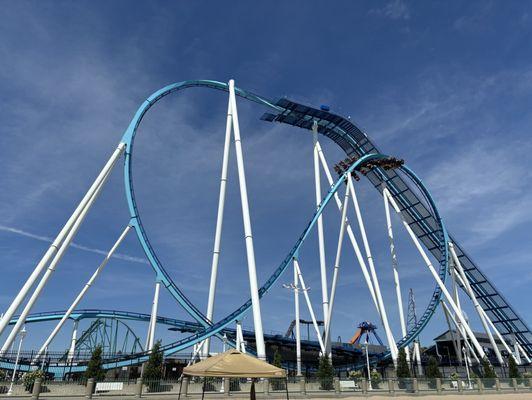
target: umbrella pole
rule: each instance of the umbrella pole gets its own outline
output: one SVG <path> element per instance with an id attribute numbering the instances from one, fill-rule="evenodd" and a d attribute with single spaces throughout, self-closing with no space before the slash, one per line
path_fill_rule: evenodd
<path id="1" fill-rule="evenodd" d="M 206 381 L 206 377 L 204 377 L 202 388 L 202 398 L 200 399 L 204 400 L 205 389 Z"/>
<path id="2" fill-rule="evenodd" d="M 183 380 L 184 378 L 184 374 L 182 374 L 181 379 L 179 390 L 178 400 L 180 400 L 181 393 L 182 389 Z"/>
<path id="3" fill-rule="evenodd" d="M 288 382 L 288 376 L 285 377 L 286 383 L 285 382 L 286 395 L 286 399 L 289 400 Z"/>

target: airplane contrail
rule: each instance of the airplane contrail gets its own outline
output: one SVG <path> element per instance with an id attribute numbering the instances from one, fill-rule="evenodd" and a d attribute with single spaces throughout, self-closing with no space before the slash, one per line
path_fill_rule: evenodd
<path id="1" fill-rule="evenodd" d="M 48 243 L 52 243 L 53 239 L 49 237 L 28 232 L 17 228 L 4 225 L 0 225 L 0 231 L 8 232 L 40 241 Z M 147 260 L 143 258 L 115 252 L 112 257 L 126 261 L 129 261 L 139 263 L 148 264 Z M 70 246 L 77 249 L 102 255 L 107 255 L 108 251 L 103 250 L 86 246 L 72 242 Z"/>

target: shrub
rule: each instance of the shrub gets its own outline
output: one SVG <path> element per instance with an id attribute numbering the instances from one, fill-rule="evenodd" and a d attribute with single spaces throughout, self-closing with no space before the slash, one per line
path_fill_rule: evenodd
<path id="1" fill-rule="evenodd" d="M 428 360 L 428 364 L 426 370 L 426 376 L 428 380 L 429 387 L 434 388 L 436 387 L 436 378 L 442 378 L 442 375 L 439 368 L 439 363 L 437 359 L 435 357 L 431 356 Z"/>
<path id="2" fill-rule="evenodd" d="M 494 370 L 490 364 L 486 356 L 482 361 L 483 377 L 483 382 L 486 387 L 492 387 L 495 383 L 495 379 L 497 376 Z"/>
<path id="3" fill-rule="evenodd" d="M 398 379 L 398 386 L 401 388 L 405 388 L 406 384 L 406 379 L 411 378 L 410 369 L 408 363 L 406 359 L 406 353 L 404 348 L 400 348 L 398 354 L 398 358 L 396 371 L 396 375 Z"/>
<path id="4" fill-rule="evenodd" d="M 532 372 L 525 372 L 523 375 L 525 385 L 528 386 L 530 385 L 530 381 L 532 378 Z"/>
<path id="5" fill-rule="evenodd" d="M 359 380 L 364 378 L 364 373 L 361 371 L 363 370 L 357 370 L 353 371 L 350 371 L 349 373 L 349 377 L 354 380 Z"/>
<path id="6" fill-rule="evenodd" d="M 163 375 L 163 354 L 160 349 L 161 345 L 161 341 L 157 341 L 154 345 L 150 354 L 149 358 L 144 367 L 143 375 L 143 379 L 146 383 L 148 387 L 148 392 L 153 392 L 157 391 L 159 387 L 159 383 Z"/>
<path id="7" fill-rule="evenodd" d="M 92 353 L 91 358 L 89 361 L 85 374 L 86 379 L 92 378 L 96 381 L 101 381 L 105 376 L 105 372 L 102 366 L 103 365 L 102 356 L 102 346 L 97 346 Z"/>
<path id="8" fill-rule="evenodd" d="M 285 385 L 285 381 L 282 379 L 272 379 L 271 382 L 271 386 L 273 390 L 284 390 L 286 389 Z M 279 368 L 282 368 L 282 358 L 280 352 L 276 348 L 274 355 L 273 365 Z"/>
<path id="9" fill-rule="evenodd" d="M 333 389 L 333 384 L 334 370 L 327 355 L 325 355 L 320 357 L 319 361 L 319 365 L 317 373 L 317 376 L 320 382 L 320 386 L 321 390 L 329 390 Z"/>
<path id="10" fill-rule="evenodd" d="M 520 372 L 519 371 L 517 364 L 515 360 L 511 355 L 508 360 L 509 372 L 509 378 L 516 378 L 518 384 L 522 383 L 522 377 Z"/>
<path id="11" fill-rule="evenodd" d="M 370 378 L 371 380 L 372 388 L 378 388 L 382 380 L 382 376 L 381 375 L 378 371 L 374 370 L 372 371 L 371 372 Z"/>
<path id="12" fill-rule="evenodd" d="M 28 392 L 32 392 L 33 391 L 33 387 L 36 380 L 38 378 L 44 379 L 45 375 L 44 371 L 40 370 L 35 370 L 28 372 L 24 373 L 22 378 L 22 382 L 26 391 Z"/>

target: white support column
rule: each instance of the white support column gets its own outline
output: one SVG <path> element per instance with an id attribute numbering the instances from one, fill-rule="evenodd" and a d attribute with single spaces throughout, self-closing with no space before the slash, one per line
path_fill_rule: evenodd
<path id="1" fill-rule="evenodd" d="M 245 354 L 246 352 L 246 348 L 245 344 L 246 344 L 243 336 L 243 332 L 242 328 L 241 321 L 236 321 L 236 340 L 237 350 Z"/>
<path id="2" fill-rule="evenodd" d="M 413 349 L 413 355 L 416 359 L 416 363 L 418 372 L 418 376 L 422 376 L 423 374 L 422 364 L 421 363 L 420 348 L 418 339 L 417 338 L 414 342 Z"/>
<path id="3" fill-rule="evenodd" d="M 70 347 L 68 353 L 68 361 L 70 364 L 73 360 L 75 355 L 76 344 L 77 340 L 77 333 L 79 321 L 78 320 L 74 320 Z M 44 345 L 44 349 L 43 351 L 45 355 L 46 353 L 46 349 L 49 347 L 45 346 Z M 39 357 L 35 357 L 35 359 L 33 360 L 35 360 Z"/>
<path id="4" fill-rule="evenodd" d="M 531 360 L 526 352 L 522 347 L 520 343 L 519 343 L 516 338 L 515 344 L 516 342 L 516 345 L 521 352 L 521 353 L 525 358 L 525 359 L 529 365 L 531 362 Z"/>
<path id="5" fill-rule="evenodd" d="M 29 277 L 11 303 L 9 307 L 0 320 L 0 335 L 2 334 L 19 307 L 22 303 L 39 276 L 57 252 L 59 247 L 78 219 L 83 210 L 92 204 L 92 199 L 95 193 L 105 182 L 109 174 L 116 162 L 122 154 L 126 146 L 125 143 L 120 143 L 119 145 L 105 165 L 66 223 L 52 243 Z"/>
<path id="6" fill-rule="evenodd" d="M 235 146 L 241 198 L 244 229 L 250 287 L 256 344 L 258 358 L 262 360 L 266 360 L 266 354 L 259 296 L 258 289 L 254 248 L 248 199 L 241 140 L 236 102 L 236 97 L 234 87 L 234 80 L 229 80 L 229 95 L 233 117 L 233 125 Z"/>
<path id="7" fill-rule="evenodd" d="M 348 174 L 348 184 L 355 210 L 366 254 L 375 292 L 380 313 L 381 321 L 385 331 L 392 358 L 394 365 L 397 365 L 398 351 L 395 340 L 391 331 L 381 293 L 377 275 L 365 229 L 361 211 L 359 205 L 351 176 Z"/>
<path id="8" fill-rule="evenodd" d="M 9 349 L 9 347 L 20 329 L 24 323 L 34 304 L 40 295 L 46 284 L 71 243 L 92 205 L 95 201 L 103 188 L 103 184 L 108 175 L 106 175 L 89 200 L 81 212 L 47 268 L 19 317 L 15 325 L 6 340 L 0 351 L 0 355 Z M 107 173 L 110 174 L 110 169 Z"/>
<path id="9" fill-rule="evenodd" d="M 442 307 L 446 321 L 446 322 L 448 326 L 451 339 L 455 353 L 459 359 L 461 365 L 462 361 L 461 357 L 458 357 L 458 354 L 461 353 L 461 345 L 460 338 L 461 334 L 457 331 L 453 331 L 453 328 L 451 324 L 450 317 L 447 313 L 446 309 Z M 455 334 L 456 332 L 457 336 Z"/>
<path id="10" fill-rule="evenodd" d="M 328 310 L 328 315 L 325 325 L 325 341 L 327 353 L 331 361 L 332 359 L 332 353 L 330 336 L 332 313 L 333 309 L 340 265 L 341 255 L 347 219 L 346 217 L 349 199 L 349 191 L 347 185 L 346 188 L 342 210 L 340 228 L 336 254 L 333 275 L 330 299 Z"/>
<path id="11" fill-rule="evenodd" d="M 158 305 L 160 289 L 161 284 L 160 280 L 156 280 L 155 287 L 154 296 L 152 304 L 151 314 L 150 319 L 148 335 L 147 334 L 146 349 L 147 351 L 151 351 L 154 345 L 155 339 L 155 332 L 157 319 Z"/>
<path id="12" fill-rule="evenodd" d="M 395 248 L 393 231 L 388 198 L 387 194 L 389 190 L 384 186 L 383 193 L 384 205 L 386 217 L 387 229 L 390 247 L 390 251 L 392 263 L 392 267 L 394 279 L 396 295 L 400 321 L 402 337 L 406 337 L 407 333 L 406 323 L 405 321 L 399 275 L 397 258 Z M 410 353 L 409 348 L 405 346 L 406 361 L 410 364 Z"/>
<path id="13" fill-rule="evenodd" d="M 458 319 L 464 327 L 474 346 L 481 358 L 484 358 L 486 355 L 472 331 L 465 318 L 458 308 L 451 295 L 436 271 L 426 253 L 412 229 L 404 219 L 400 212 L 400 210 L 392 196 L 389 196 L 390 203 L 401 217 L 404 226 L 410 236 L 416 247 L 441 290 L 447 300 L 451 306 Z"/>
<path id="14" fill-rule="evenodd" d="M 317 322 L 313 308 L 310 299 L 308 295 L 308 290 L 305 284 L 301 271 L 298 261 L 294 258 L 294 266 L 297 271 L 299 281 L 301 284 L 301 289 L 303 292 L 311 318 L 317 337 L 320 347 L 322 354 L 325 355 L 325 347 Z"/>
<path id="15" fill-rule="evenodd" d="M 302 376 L 301 363 L 301 340 L 300 321 L 299 298 L 299 282 L 297 269 L 294 262 L 293 272 L 294 270 L 294 294 L 295 316 L 295 320 L 296 342 L 296 364 L 297 376 Z"/>
<path id="16" fill-rule="evenodd" d="M 466 292 L 470 298 L 481 321 L 484 329 L 489 339 L 491 345 L 496 355 L 498 361 L 501 366 L 505 365 L 504 361 L 490 329 L 486 320 L 486 316 L 484 315 L 484 311 L 480 305 L 471 287 L 455 251 L 453 243 L 449 243 L 449 247 L 450 251 L 454 264 L 454 266 L 458 272 L 458 277 Z M 511 353 L 503 338 L 502 342 L 510 355 Z"/>
<path id="17" fill-rule="evenodd" d="M 212 323 L 213 319 L 214 305 L 217 280 L 217 273 L 221 247 L 221 242 L 224 213 L 228 172 L 228 167 L 231 139 L 231 135 L 233 120 L 231 102 L 229 99 L 227 114 L 224 146 L 221 172 L 219 197 L 215 235 L 212 261 L 211 268 L 211 272 L 207 310 L 206 316 Z M 210 338 L 207 338 L 202 347 L 203 358 L 207 357 L 210 350 Z"/>
<path id="18" fill-rule="evenodd" d="M 319 215 L 317 222 L 318 243 L 319 255 L 321 283 L 322 300 L 324 327 L 328 326 L 329 307 L 328 290 L 328 284 L 325 251 L 325 243 L 323 225 L 323 215 Z M 318 126 L 315 120 L 312 127 L 313 137 L 313 153 L 314 169 L 315 189 L 316 207 L 319 207 L 322 199 L 321 186 L 319 153 L 320 149 L 318 146 Z M 325 344 L 327 349 L 330 347 L 330 343 L 326 341 L 330 339 L 327 336 Z"/>
<path id="19" fill-rule="evenodd" d="M 458 290 L 458 286 L 456 282 L 456 272 L 454 268 L 454 262 L 451 257 L 449 261 L 451 281 L 452 282 L 453 298 L 457 306 L 461 313 L 463 312 L 462 309 L 459 295 Z M 454 347 L 458 350 L 462 348 L 459 337 L 455 339 Z M 463 327 L 461 325 L 459 321 L 458 329 L 461 335 L 465 337 L 465 332 Z M 460 363 L 462 363 L 462 352 L 457 356 Z M 456 314 L 455 317 L 456 319 Z"/>
<path id="20" fill-rule="evenodd" d="M 128 225 L 121 234 L 104 259 L 95 271 L 68 309 L 44 343 L 34 358 L 34 363 L 42 355 L 46 348 L 47 348 L 68 319 L 74 310 L 83 298 L 90 287 L 91 287 L 118 247 L 122 242 L 132 227 Z M 75 325 L 77 328 L 77 323 Z"/>
<path id="21" fill-rule="evenodd" d="M 380 312 L 377 302 L 373 286 L 370 275 L 367 268 L 365 261 L 351 226 L 347 219 L 347 233 L 353 248 L 369 291 L 372 299 L 375 305 L 377 312 L 381 313 Z M 326 175 L 329 184 L 331 187 L 334 183 L 331 172 L 329 168 L 319 142 L 317 142 L 316 145 L 319 151 L 318 151 L 322 167 Z M 334 196 L 337 207 L 339 211 L 342 211 L 342 204 L 339 197 L 338 193 L 335 193 Z"/>

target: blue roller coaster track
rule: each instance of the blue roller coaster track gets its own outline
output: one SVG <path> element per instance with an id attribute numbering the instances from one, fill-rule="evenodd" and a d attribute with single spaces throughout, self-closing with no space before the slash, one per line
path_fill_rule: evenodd
<path id="1" fill-rule="evenodd" d="M 453 238 L 449 238 L 433 200 L 430 194 L 421 181 L 409 167 L 403 166 L 396 169 L 386 170 L 377 166 L 365 174 L 369 181 L 380 191 L 385 184 L 399 206 L 403 217 L 423 244 L 439 263 L 439 276 L 444 281 L 448 272 L 448 241 L 453 242 L 471 285 L 480 303 L 502 335 L 509 338 L 514 335 L 530 355 L 532 355 L 532 333 L 525 323 Z M 262 120 L 282 123 L 310 130 L 315 121 L 318 125 L 318 132 L 332 140 L 342 148 L 349 157 L 354 156 L 358 159 L 344 172 L 330 189 L 296 243 L 286 257 L 259 290 L 259 297 L 264 296 L 285 270 L 298 253 L 318 218 L 334 195 L 343 184 L 345 177 L 369 161 L 388 158 L 379 151 L 366 134 L 349 120 L 326 111 L 313 108 L 285 99 L 274 101 L 235 87 L 238 96 L 266 107 L 269 111 L 262 116 Z M 199 87 L 228 91 L 227 83 L 208 80 L 192 80 L 169 85 L 154 93 L 140 106 L 121 140 L 126 146 L 124 174 L 127 201 L 131 218 L 130 222 L 156 276 L 173 297 L 202 328 L 186 338 L 165 345 L 161 348 L 167 355 L 183 350 L 213 335 L 218 335 L 231 324 L 242 317 L 251 308 L 251 298 L 223 319 L 216 322 L 210 321 L 185 295 L 167 273 L 150 242 L 137 207 L 132 176 L 134 140 L 142 119 L 149 109 L 165 96 L 188 88 Z M 440 288 L 436 287 L 427 307 L 415 326 L 397 343 L 399 347 L 407 346 L 418 336 L 434 313 L 441 297 Z M 129 365 L 133 362 L 144 362 L 147 358 L 147 353 L 139 353 L 106 360 L 106 368 Z M 81 370 L 85 367 L 81 365 L 77 369 Z"/>

